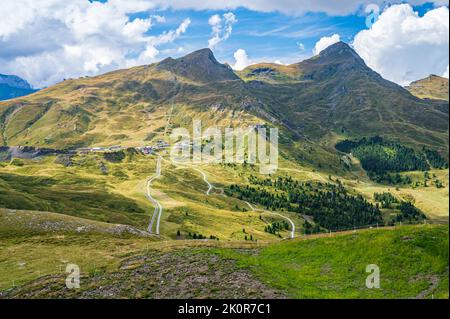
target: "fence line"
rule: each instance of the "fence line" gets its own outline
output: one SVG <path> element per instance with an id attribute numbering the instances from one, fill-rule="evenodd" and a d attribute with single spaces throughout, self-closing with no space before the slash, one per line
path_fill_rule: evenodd
<path id="1" fill-rule="evenodd" d="M 400 223 L 392 225 L 378 224 L 365 225 L 361 226 L 357 226 L 346 228 L 340 228 L 332 230 L 325 230 L 314 233 L 308 234 L 305 233 L 307 232 L 300 233 L 304 236 L 311 236 L 325 234 L 330 234 L 344 232 L 361 230 L 378 229 L 389 229 L 397 227 L 402 227 L 403 225 L 401 222 Z M 405 224 L 408 225 L 423 225 L 422 224 L 418 223 L 416 224 Z M 426 219 L 423 224 L 427 224 Z"/>

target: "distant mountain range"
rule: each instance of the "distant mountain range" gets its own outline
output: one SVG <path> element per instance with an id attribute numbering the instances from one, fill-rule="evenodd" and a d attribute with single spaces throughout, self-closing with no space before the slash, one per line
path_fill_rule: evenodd
<path id="1" fill-rule="evenodd" d="M 116 71 L 96 77 L 65 81 L 27 97 L 0 103 L 0 143 L 11 146 L 26 145 L 44 147 L 69 148 L 92 145 L 141 145 L 156 135 L 165 124 L 163 115 L 173 108 L 172 125 L 185 127 L 192 124 L 192 117 L 201 118 L 208 124 L 230 126 L 265 122 L 277 126 L 283 131 L 285 143 L 311 143 L 315 146 L 327 144 L 330 138 L 352 138 L 378 135 L 419 148 L 425 146 L 448 153 L 448 101 L 420 99 L 401 86 L 386 80 L 369 68 L 353 49 L 345 43 L 340 42 L 329 47 L 313 58 L 292 65 L 262 64 L 251 66 L 240 72 L 234 72 L 229 66 L 219 63 L 209 49 L 200 50 L 178 59 L 169 58 L 154 64 Z"/>
<path id="2" fill-rule="evenodd" d="M 6 100 L 27 95 L 35 92 L 38 90 L 33 89 L 28 82 L 17 76 L 13 75 L 6 75 L 0 74 L 0 100 Z"/>
<path id="3" fill-rule="evenodd" d="M 424 100 L 417 98 L 401 86 L 384 79 L 377 73 L 368 67 L 353 49 L 342 41 L 329 47 L 313 58 L 287 66 L 268 64 L 251 66 L 239 73 L 247 83 L 251 91 L 275 118 L 281 120 L 283 124 L 302 136 L 320 140 L 324 138 L 329 139 L 329 134 L 353 137 L 379 135 L 391 139 L 399 140 L 407 144 L 447 148 L 448 134 L 448 102 Z"/>
<path id="4" fill-rule="evenodd" d="M 406 88 L 414 95 L 420 98 L 424 98 L 442 100 L 449 100 L 449 79 L 445 78 L 435 75 L 431 75 L 423 79 L 413 82 Z"/>

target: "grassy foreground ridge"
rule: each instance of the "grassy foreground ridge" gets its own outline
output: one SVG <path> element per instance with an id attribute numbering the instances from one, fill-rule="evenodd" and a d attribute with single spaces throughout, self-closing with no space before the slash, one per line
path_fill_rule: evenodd
<path id="1" fill-rule="evenodd" d="M 67 80 L 26 97 L 0 102 L 0 298 L 363 298 L 407 298 L 428 299 L 449 297 L 449 203 L 448 100 L 442 99 L 446 82 L 435 77 L 416 83 L 408 90 L 383 78 L 369 67 L 349 45 L 341 42 L 330 46 L 315 57 L 289 66 L 258 64 L 237 72 L 216 60 L 211 50 L 203 49 L 179 58 L 91 77 Z M 236 130 L 236 148 L 226 142 L 209 154 L 202 154 L 202 161 L 177 161 L 180 138 L 191 153 L 200 139 L 199 148 L 206 152 L 229 129 Z M 257 161 L 251 152 L 253 135 L 270 128 L 270 141 L 279 155 L 271 175 L 263 174 L 264 143 L 259 139 Z M 76 264 L 81 272 L 81 283 L 78 289 L 66 288 L 67 268 Z M 371 289 L 366 286 L 367 266 L 380 269 L 380 288 Z M 216 157 L 219 150 L 231 150 L 231 155 L 245 154 L 243 161 Z M 202 136 L 197 138 L 198 121 L 202 122 Z M 219 133 L 207 136 L 213 126 Z M 272 132 L 278 132 L 277 143 L 272 138 Z"/>
<path id="2" fill-rule="evenodd" d="M 107 226 L 99 223 L 91 232 L 60 231 L 58 235 L 50 235 L 46 232 L 28 232 L 11 226 L 8 237 L 1 241 L 0 266 L 1 298 L 54 298 L 205 298 L 376 298 L 448 298 L 448 226 L 438 226 L 426 225 L 366 230 L 338 234 L 309 236 L 290 241 L 273 243 L 224 242 L 183 240 L 179 241 L 160 241 L 155 238 L 143 238 L 131 233 L 107 232 Z M 80 290 L 68 290 L 65 286 L 65 265 L 70 261 L 79 265 L 82 273 Z M 366 268 L 371 263 L 380 267 L 381 289 L 366 289 L 365 282 L 367 275 Z"/>

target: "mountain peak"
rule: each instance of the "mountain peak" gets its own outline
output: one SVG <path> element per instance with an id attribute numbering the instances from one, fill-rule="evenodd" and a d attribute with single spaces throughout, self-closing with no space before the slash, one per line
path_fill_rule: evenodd
<path id="1" fill-rule="evenodd" d="M 312 58 L 299 63 L 297 66 L 301 72 L 303 78 L 305 79 L 319 81 L 335 76 L 339 78 L 351 76 L 357 76 L 370 77 L 374 80 L 379 81 L 381 80 L 381 76 L 367 66 L 362 58 L 347 44 L 343 42 L 338 42 L 328 47 Z"/>
<path id="2" fill-rule="evenodd" d="M 438 99 L 443 100 L 448 100 L 449 96 L 449 79 L 433 74 L 431 74 L 425 78 L 415 81 L 405 88 L 408 90 L 414 95 L 420 98 Z"/>
<path id="3" fill-rule="evenodd" d="M 334 44 L 328 47 L 319 53 L 319 57 L 327 58 L 330 57 L 334 59 L 341 58 L 352 60 L 354 62 L 360 62 L 364 63 L 361 57 L 346 43 L 341 41 Z"/>
<path id="4" fill-rule="evenodd" d="M 8 75 L 0 74 L 0 101 L 14 98 L 27 95 L 36 92 L 27 81 L 15 75 Z"/>
<path id="5" fill-rule="evenodd" d="M 190 79 L 193 80 L 203 82 L 212 82 L 228 80 L 238 80 L 238 78 L 230 67 L 217 61 L 213 53 L 210 49 L 206 48 L 191 53 L 183 57 L 176 59 L 168 58 L 158 64 L 158 68 L 167 70 L 171 72 Z"/>
<path id="6" fill-rule="evenodd" d="M 8 75 L 0 74 L 0 84 L 4 84 L 10 86 L 8 87 L 23 89 L 27 89 L 31 90 L 32 88 L 30 84 L 28 82 L 21 78 L 15 75 Z"/>
<path id="7" fill-rule="evenodd" d="M 183 57 L 183 59 L 189 60 L 200 59 L 208 59 L 214 62 L 217 62 L 213 53 L 211 49 L 207 48 L 203 48 L 203 49 L 198 50 L 191 53 Z"/>
<path id="8" fill-rule="evenodd" d="M 444 83 L 449 81 L 449 79 L 435 74 L 430 74 L 430 75 L 424 78 L 411 82 L 412 83 L 409 85 L 418 84 L 429 82 L 440 82 Z"/>
<path id="9" fill-rule="evenodd" d="M 321 52 L 327 51 L 338 50 L 346 50 L 350 51 L 354 50 L 350 47 L 350 45 L 342 41 L 339 41 L 329 46 Z"/>
<path id="10" fill-rule="evenodd" d="M 428 78 L 428 79 L 433 80 L 438 80 L 447 81 L 450 79 L 434 74 L 430 74 Z"/>

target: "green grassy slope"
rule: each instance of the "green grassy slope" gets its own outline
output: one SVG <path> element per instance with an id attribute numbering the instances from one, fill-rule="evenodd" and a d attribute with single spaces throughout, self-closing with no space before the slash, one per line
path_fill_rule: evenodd
<path id="1" fill-rule="evenodd" d="M 0 297 L 53 298 L 200 298 L 208 297 L 227 298 L 412 298 L 448 298 L 448 226 L 418 226 L 384 230 L 372 230 L 320 238 L 312 237 L 306 240 L 286 241 L 274 244 L 199 242 L 188 241 L 150 242 L 146 239 L 126 238 L 116 239 L 110 236 L 78 235 L 24 237 L 18 232 L 15 237 L 1 242 L 0 258 L 2 265 L 0 269 Z M 82 269 L 81 289 L 68 291 L 64 284 L 65 277 L 64 266 L 70 262 L 78 263 Z M 381 288 L 370 290 L 364 285 L 367 275 L 365 271 L 367 264 L 377 264 L 380 268 Z M 11 289 L 11 279 L 16 279 L 16 288 Z M 82 246 L 85 257 L 79 259 Z M 40 245 L 29 244 L 38 241 Z M 7 257 L 16 252 L 13 258 Z"/>
<path id="2" fill-rule="evenodd" d="M 145 197 L 145 184 L 148 177 L 154 175 L 156 156 L 134 155 L 132 159 L 129 155 L 121 162 L 113 163 L 107 161 L 99 154 L 72 156 L 72 166 L 68 167 L 55 163 L 55 156 L 31 160 L 21 160 L 23 167 L 5 163 L 0 169 L 0 207 L 14 209 L 53 212 L 97 221 L 130 225 L 141 230 L 146 230 L 153 212 L 152 203 Z M 162 176 L 153 183 L 152 193 L 161 203 L 164 208 L 161 223 L 161 235 L 168 239 L 188 238 L 189 233 L 201 234 L 207 237 L 214 236 L 223 241 L 236 240 L 243 240 L 251 235 L 256 240 L 268 241 L 279 240 L 277 236 L 264 232 L 265 226 L 275 218 L 268 216 L 265 220 L 261 220 L 259 212 L 252 212 L 244 202 L 221 195 L 220 189 L 213 192 L 211 196 L 206 195 L 207 185 L 199 172 L 189 167 L 177 167 L 165 158 L 162 168 Z M 209 181 L 219 188 L 223 187 L 220 176 L 226 177 L 229 172 L 215 169 L 215 174 L 206 171 Z M 99 162 L 103 164 L 109 172 L 103 173 L 99 168 Z M 288 236 L 288 231 L 281 233 L 284 237 Z M 228 176 L 235 182 L 238 177 Z M 301 225 L 301 216 L 296 218 Z"/>
<path id="3" fill-rule="evenodd" d="M 206 125 L 245 126 L 250 123 L 269 122 L 292 134 L 286 142 L 301 141 L 306 144 L 310 138 L 316 142 L 332 134 L 357 137 L 379 135 L 399 140 L 414 146 L 424 146 L 445 150 L 448 138 L 448 105 L 414 97 L 405 89 L 384 79 L 366 66 L 353 50 L 343 42 L 330 47 L 314 58 L 289 66 L 265 64 L 250 67 L 239 74 L 244 80 L 237 77 L 230 68 L 217 62 L 210 50 L 201 50 L 179 59 L 168 59 L 155 64 L 117 71 L 96 77 L 68 80 L 30 96 L 0 103 L 0 122 L 1 142 L 6 145 L 26 145 L 65 148 L 90 145 L 112 145 L 137 146 L 147 142 L 147 137 L 158 132 L 165 124 L 168 112 L 174 107 L 173 127 L 185 127 L 191 123 L 191 118 L 202 118 Z"/>
<path id="4" fill-rule="evenodd" d="M 354 156 L 337 152 L 335 143 L 346 138 L 380 135 L 417 149 L 423 146 L 448 154 L 448 106 L 443 102 L 419 99 L 370 70 L 348 45 L 340 43 L 324 51 L 320 56 L 292 66 L 259 65 L 239 73 L 241 80 L 227 66 L 219 64 L 209 50 L 202 50 L 179 59 L 168 59 L 156 64 L 112 72 L 98 77 L 69 80 L 26 97 L 0 103 L 0 144 L 60 148 L 119 145 L 129 147 L 154 144 L 157 139 L 167 138 L 174 127 L 191 128 L 193 119 L 202 119 L 203 126 L 242 127 L 265 122 L 280 128 L 280 168 L 272 178 L 290 176 L 301 181 L 340 183 L 352 194 L 359 194 L 374 204 L 374 193 L 390 192 L 399 199 L 413 202 L 431 218 L 445 226 L 406 227 L 393 230 L 376 230 L 308 240 L 281 241 L 291 233 L 286 228 L 278 235 L 263 230 L 270 224 L 284 220 L 282 216 L 253 209 L 240 199 L 227 197 L 222 190 L 232 184 L 248 185 L 250 174 L 260 177 L 258 165 L 200 165 L 195 168 L 174 165 L 163 150 L 162 175 L 152 183 L 151 194 L 164 207 L 159 240 L 140 232 L 147 228 L 154 207 L 146 196 L 146 181 L 155 171 L 157 157 L 128 152 L 122 161 L 110 162 L 101 154 L 79 154 L 72 157 L 67 167 L 54 156 L 0 163 L 0 289 L 6 297 L 230 297 L 384 298 L 448 297 L 448 170 L 431 170 L 429 180 L 424 181 L 424 172 L 403 172 L 415 183 L 406 185 L 383 185 L 371 181 Z M 64 288 L 64 267 L 69 262 L 79 263 L 83 270 L 83 290 L 67 292 Z M 375 263 L 381 267 L 382 290 L 368 291 L 364 288 L 365 265 Z M 311 217 L 281 210 L 276 212 L 295 221 L 297 237 L 302 234 L 304 221 Z M 193 240 L 189 233 L 219 237 L 220 241 Z M 206 194 L 208 187 L 198 169 L 202 170 L 215 187 L 210 195 Z M 213 286 L 220 282 L 242 283 L 242 290 L 233 295 L 239 287 Z M 3 292 L 12 286 L 25 284 L 17 289 Z M 438 189 L 437 180 L 444 183 Z M 163 287 L 161 281 L 171 284 Z"/>
<path id="5" fill-rule="evenodd" d="M 144 210 L 131 200 L 123 196 L 116 194 L 112 194 L 105 189 L 104 185 L 99 184 L 94 180 L 68 176 L 60 176 L 55 178 L 47 177 L 37 177 L 22 175 L 0 173 L 0 196 L 1 206 L 6 208 L 31 210 L 50 211 L 62 213 L 106 222 L 119 223 L 123 223 L 133 225 L 143 225 L 147 218 Z"/>
<path id="6" fill-rule="evenodd" d="M 405 88 L 409 91 L 414 95 L 420 98 L 436 99 L 448 101 L 449 97 L 449 79 L 444 78 L 436 75 L 430 75 L 429 77 L 413 82 Z"/>
<path id="7" fill-rule="evenodd" d="M 237 260 L 238 265 L 245 269 L 251 269 L 254 274 L 264 282 L 287 292 L 289 296 L 296 298 L 412 298 L 416 297 L 427 298 L 448 298 L 448 226 L 421 226 L 417 227 L 406 227 L 393 230 L 372 230 L 328 238 L 320 238 L 304 241 L 300 240 L 275 244 L 265 247 L 255 254 L 250 254 L 244 251 L 221 250 L 217 251 L 218 255 Z M 366 267 L 372 263 L 380 267 L 381 289 L 366 289 L 365 282 L 367 276 Z"/>
<path id="8" fill-rule="evenodd" d="M 138 232 L 129 227 L 98 222 L 52 213 L 11 210 L 0 208 L 0 290 L 20 285 L 45 275 L 65 272 L 65 268 L 68 263 L 75 263 L 81 266 L 86 272 L 110 270 L 115 269 L 123 254 L 140 249 L 158 239 L 151 237 L 141 237 Z"/>
<path id="9" fill-rule="evenodd" d="M 426 146 L 436 149 L 448 150 L 448 105 L 419 99 L 410 94 L 407 90 L 391 82 L 385 80 L 378 74 L 367 67 L 362 59 L 347 44 L 339 43 L 324 50 L 320 55 L 291 66 L 288 70 L 296 70 L 298 80 L 291 84 L 283 80 L 279 81 L 259 79 L 248 83 L 249 90 L 261 100 L 267 112 L 301 137 L 307 137 L 317 141 L 326 138 L 328 133 L 332 132 L 341 136 L 356 137 L 379 135 L 389 139 L 398 140 L 413 146 Z M 251 66 L 247 72 L 251 71 Z"/>
<path id="10" fill-rule="evenodd" d="M 22 88 L 11 87 L 11 86 L 1 83 L 0 84 L 0 101 L 11 99 L 31 94 L 37 91 L 32 89 Z"/>
<path id="11" fill-rule="evenodd" d="M 192 125 L 191 117 L 202 118 L 205 128 L 213 124 L 224 126 L 244 125 L 248 122 L 259 122 L 256 118 L 243 110 L 241 106 L 251 103 L 256 103 L 256 99 L 248 95 L 242 81 L 227 67 L 217 62 L 210 51 L 203 50 L 179 60 L 166 60 L 157 64 L 116 71 L 96 77 L 68 80 L 41 91 L 31 96 L 0 103 L 0 121 L 1 143 L 5 145 L 24 145 L 59 148 L 70 148 L 93 145 L 108 146 L 118 145 L 127 146 L 139 146 L 150 143 L 148 136 L 153 134 L 153 140 L 162 137 L 161 130 L 166 124 L 170 114 L 174 127 Z M 203 77 L 208 74 L 207 83 Z"/>

